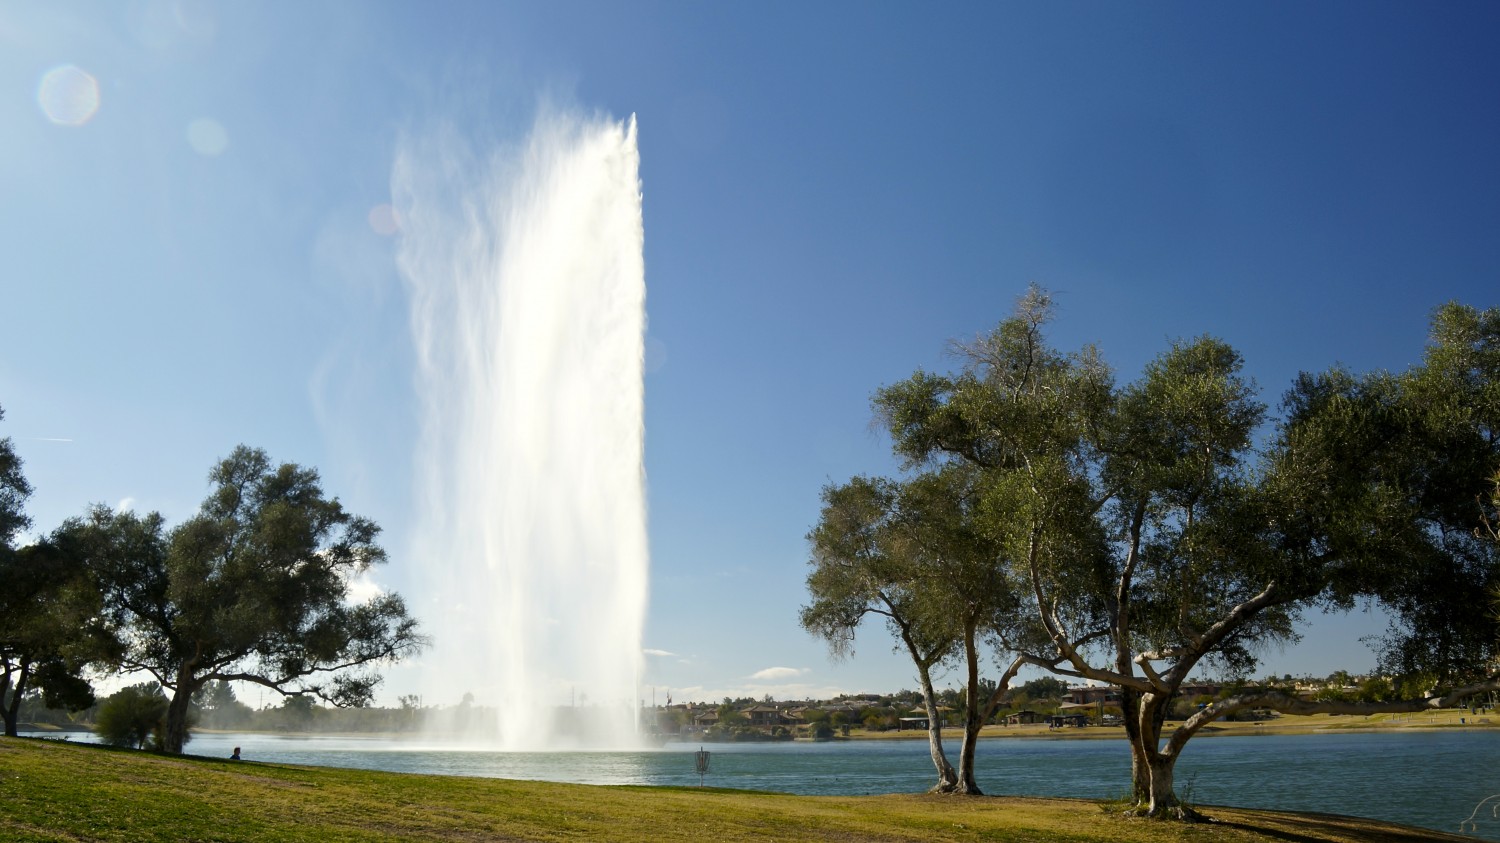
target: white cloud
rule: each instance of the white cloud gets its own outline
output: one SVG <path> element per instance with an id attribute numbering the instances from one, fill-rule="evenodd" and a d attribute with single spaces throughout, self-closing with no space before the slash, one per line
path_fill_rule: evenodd
<path id="1" fill-rule="evenodd" d="M 665 650 L 657 649 L 647 648 L 642 651 L 644 655 L 655 657 L 672 657 L 678 655 L 676 654 Z"/>
<path id="2" fill-rule="evenodd" d="M 806 668 L 772 667 L 755 672 L 748 678 L 765 681 L 773 681 L 789 679 L 810 673 L 810 669 Z"/>
<path id="3" fill-rule="evenodd" d="M 136 501 L 133 497 L 126 497 L 119 501 L 116 507 L 116 513 L 119 514 L 130 512 L 134 509 Z"/>
<path id="4" fill-rule="evenodd" d="M 347 580 L 346 601 L 352 605 L 362 605 L 383 594 L 383 589 L 366 574 Z"/>

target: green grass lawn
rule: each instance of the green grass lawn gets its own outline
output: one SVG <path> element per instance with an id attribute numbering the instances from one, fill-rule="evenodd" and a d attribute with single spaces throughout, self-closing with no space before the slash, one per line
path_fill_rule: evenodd
<path id="1" fill-rule="evenodd" d="M 1360 819 L 1221 808 L 1204 809 L 1216 822 L 1190 825 L 1123 817 L 1087 800 L 899 795 L 864 797 L 813 797 L 716 789 L 604 786 L 401 774 L 230 761 L 187 756 L 179 758 L 55 741 L 0 738 L 0 841 L 357 841 L 382 840 L 491 841 L 996 841 L 1122 843 L 1133 841 L 1397 841 L 1410 842 L 1470 839 Z"/>

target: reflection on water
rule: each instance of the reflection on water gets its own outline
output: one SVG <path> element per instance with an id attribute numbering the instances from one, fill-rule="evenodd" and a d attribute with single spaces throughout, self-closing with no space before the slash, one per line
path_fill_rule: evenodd
<path id="1" fill-rule="evenodd" d="M 1481 801 L 1500 792 L 1500 731 L 1417 732 L 1199 738 L 1190 744 L 1177 768 L 1178 795 L 1195 803 L 1363 816 L 1454 832 Z M 594 783 L 697 787 L 693 756 L 700 744 L 670 744 L 654 750 L 627 752 L 501 752 L 409 739 L 242 734 L 196 735 L 186 750 L 195 755 L 227 757 L 236 745 L 250 761 L 358 768 L 417 773 Z M 923 740 L 705 745 L 713 755 L 706 785 L 807 794 L 848 795 L 922 791 L 936 779 Z M 1129 757 L 1124 740 L 999 739 L 984 740 L 975 765 L 980 784 L 992 794 L 1108 798 L 1122 796 L 1128 787 Z M 1474 836 L 1500 841 L 1500 821 L 1484 813 Z"/>

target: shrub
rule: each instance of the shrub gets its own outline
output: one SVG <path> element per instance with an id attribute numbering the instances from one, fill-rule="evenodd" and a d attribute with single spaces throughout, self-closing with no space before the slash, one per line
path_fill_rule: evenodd
<path id="1" fill-rule="evenodd" d="M 162 731 L 168 707 L 168 701 L 159 685 L 153 681 L 126 687 L 103 702 L 96 718 L 95 729 L 106 744 L 124 747 L 145 748 L 150 740 Z"/>

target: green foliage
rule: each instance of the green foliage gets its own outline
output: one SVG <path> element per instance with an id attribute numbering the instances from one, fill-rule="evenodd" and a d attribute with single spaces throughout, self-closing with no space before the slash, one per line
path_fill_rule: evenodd
<path id="1" fill-rule="evenodd" d="M 306 732 L 315 730 L 323 710 L 317 706 L 313 697 L 305 695 L 292 695 L 284 698 L 280 707 L 267 711 L 263 720 L 270 723 L 275 730 L 285 732 Z"/>
<path id="2" fill-rule="evenodd" d="M 934 499 L 914 484 L 904 484 L 884 478 L 856 477 L 846 484 L 825 486 L 820 520 L 808 536 L 813 553 L 806 585 L 812 600 L 799 614 L 802 627 L 825 641 L 835 659 L 852 655 L 856 630 L 867 616 L 880 617 L 915 666 L 925 710 L 934 723 L 939 721 L 931 670 L 955 651 L 964 633 L 946 604 L 942 553 L 931 546 L 931 539 L 942 530 L 929 523 L 921 508 Z M 932 754 L 941 789 L 953 786 L 958 777 L 944 755 L 940 733 L 930 733 Z"/>
<path id="3" fill-rule="evenodd" d="M 1052 317 L 1051 297 L 1034 286 L 995 330 L 957 348 L 963 368 L 948 376 L 921 371 L 876 393 L 873 405 L 907 467 L 924 472 L 892 488 L 892 497 L 925 494 L 922 547 L 942 547 L 945 565 L 963 558 L 954 548 L 994 543 L 976 578 L 953 576 L 915 581 L 910 604 L 940 591 L 956 623 L 969 601 L 956 582 L 1000 598 L 989 634 L 1033 663 L 1121 686 L 1139 797 L 1170 800 L 1171 764 L 1197 726 L 1181 728 L 1162 746 L 1162 725 L 1170 700 L 1190 674 L 1204 663 L 1230 677 L 1249 676 L 1264 648 L 1294 639 L 1302 612 L 1380 602 L 1398 619 L 1384 645 L 1381 663 L 1409 689 L 1415 676 L 1450 684 L 1492 676 L 1500 633 L 1482 601 L 1500 587 L 1495 540 L 1484 535 L 1474 501 L 1494 492 L 1500 452 L 1500 313 L 1447 304 L 1433 318 L 1433 337 L 1422 365 L 1401 375 L 1356 376 L 1340 369 L 1298 377 L 1272 430 L 1238 352 L 1212 336 L 1174 342 L 1131 383 L 1119 388 L 1094 348 L 1064 354 L 1047 344 L 1042 330 Z M 1366 696 L 1402 693 L 1369 688 Z"/>
<path id="4" fill-rule="evenodd" d="M 1435 311 L 1429 343 L 1421 364 L 1397 376 L 1370 377 L 1342 390 L 1324 404 L 1336 409 L 1340 400 L 1353 420 L 1356 443 L 1364 445 L 1364 493 L 1348 521 L 1375 525 L 1388 563 L 1383 568 L 1371 563 L 1362 573 L 1377 584 L 1379 598 L 1396 619 L 1380 650 L 1382 672 L 1401 677 L 1424 675 L 1444 686 L 1484 678 L 1500 651 L 1500 619 L 1479 607 L 1483 597 L 1500 589 L 1500 547 L 1485 532 L 1484 500 L 1493 498 L 1500 463 L 1500 308 L 1483 311 L 1451 303 Z"/>
<path id="5" fill-rule="evenodd" d="M 1458 312 L 1474 312 L 1448 305 L 1434 319 L 1434 342 L 1423 364 L 1398 377 L 1378 373 L 1358 379 L 1338 369 L 1321 376 L 1303 376 L 1287 397 L 1287 415 L 1263 485 L 1275 509 L 1266 520 L 1275 521 L 1280 567 L 1267 572 L 1288 583 L 1293 595 L 1316 592 L 1331 606 L 1348 607 L 1359 599 L 1378 599 L 1401 618 L 1386 642 L 1382 662 L 1399 675 L 1429 673 L 1443 683 L 1474 678 L 1495 653 L 1486 649 L 1482 614 L 1474 612 L 1473 590 L 1496 581 L 1495 550 L 1470 540 L 1474 516 L 1469 501 L 1497 463 L 1492 421 L 1482 421 L 1474 412 L 1494 389 L 1481 383 L 1498 372 L 1491 365 L 1487 375 L 1465 366 L 1463 377 L 1453 377 L 1453 332 L 1443 326 Z"/>
<path id="6" fill-rule="evenodd" d="M 979 725 L 998 703 L 1002 691 L 993 681 L 980 692 L 979 672 L 991 642 L 1023 628 L 1014 619 L 1023 599 L 1015 592 L 1005 543 L 985 528 L 983 507 L 987 504 L 983 473 L 963 464 L 950 464 L 900 480 L 857 477 L 845 485 L 825 487 L 823 515 L 809 537 L 814 553 L 807 587 L 814 600 L 802 613 L 803 627 L 827 640 L 836 657 L 849 653 L 859 621 L 871 614 L 885 618 L 890 631 L 916 666 L 930 720 L 940 722 L 930 670 L 946 658 L 962 659 L 976 696 L 970 708 L 979 713 L 967 724 L 961 767 L 953 784 L 974 793 L 979 789 L 967 776 Z M 954 774 L 943 757 L 940 739 L 934 735 L 934 761 L 944 788 Z"/>
<path id="7" fill-rule="evenodd" d="M 258 683 L 283 694 L 310 694 L 338 705 L 359 705 L 368 702 L 380 677 L 372 668 L 413 653 L 424 643 L 398 594 L 381 594 L 359 604 L 348 600 L 350 582 L 386 556 L 375 540 L 380 529 L 370 520 L 347 513 L 338 501 L 324 496 L 316 471 L 291 464 L 274 465 L 263 451 L 241 446 L 211 471 L 212 489 L 196 515 L 170 531 L 157 513 L 142 516 L 96 507 L 84 518 L 68 522 L 55 535 L 55 541 L 83 555 L 94 569 L 104 572 L 105 609 L 118 643 L 116 662 L 122 669 L 147 671 L 174 692 L 167 718 L 165 751 L 178 753 L 185 738 L 190 697 L 209 680 L 234 680 Z"/>
<path id="8" fill-rule="evenodd" d="M 8 438 L 0 440 L 0 697 L 5 734 L 16 735 L 20 709 L 29 689 L 40 688 L 47 706 L 76 711 L 93 704 L 92 691 L 81 672 L 101 655 L 98 589 L 83 561 L 46 542 L 18 549 L 14 547 L 15 537 L 31 523 L 22 508 L 32 489 L 21 473 L 21 462 Z"/>
<path id="9" fill-rule="evenodd" d="M 741 712 L 732 703 L 724 703 L 718 709 L 718 725 L 727 728 L 731 728 L 744 725 L 747 721 L 745 715 Z"/>
<path id="10" fill-rule="evenodd" d="M 18 534 L 30 526 L 30 518 L 25 514 L 24 505 L 33 491 L 22 471 L 23 462 L 15 452 L 12 441 L 8 436 L 0 440 L 0 554 L 10 551 Z M 4 410 L 0 407 L 0 420 L 4 419 Z"/>
<path id="11" fill-rule="evenodd" d="M 100 706 L 95 722 L 95 730 L 104 743 L 114 746 L 143 749 L 153 740 L 159 745 L 165 726 L 168 701 L 159 684 L 148 682 L 125 687 L 106 699 Z"/>
<path id="12" fill-rule="evenodd" d="M 232 729 L 246 726 L 255 714 L 251 708 L 238 700 L 231 683 L 221 680 L 212 680 L 203 685 L 193 696 L 193 704 L 201 724 L 207 728 L 224 729 Z"/>
<path id="13" fill-rule="evenodd" d="M 1046 676 L 1026 682 L 1020 686 L 1019 693 L 1024 693 L 1031 699 L 1059 699 L 1067 693 L 1068 687 L 1067 683 L 1053 676 Z"/>
<path id="14" fill-rule="evenodd" d="M 92 686 L 87 680 L 79 675 L 75 666 L 62 657 L 54 656 L 38 662 L 34 674 L 36 685 L 40 688 L 44 705 L 51 709 L 61 709 L 71 712 L 83 711 L 93 706 L 96 700 Z"/>

